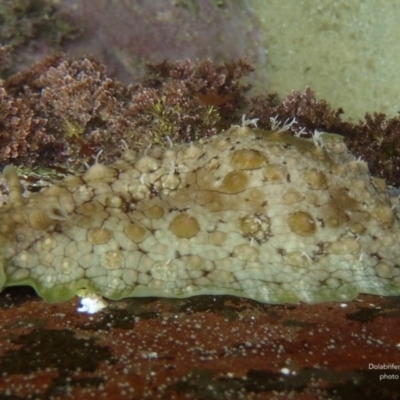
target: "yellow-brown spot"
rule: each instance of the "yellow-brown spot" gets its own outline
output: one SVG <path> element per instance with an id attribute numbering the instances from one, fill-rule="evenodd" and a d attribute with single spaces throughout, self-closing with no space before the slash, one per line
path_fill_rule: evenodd
<path id="1" fill-rule="evenodd" d="M 323 220 L 323 222 L 327 228 L 335 228 L 339 227 L 343 224 L 343 220 L 334 216 L 331 216 Z"/>
<path id="2" fill-rule="evenodd" d="M 125 228 L 124 232 L 130 240 L 131 240 L 136 243 L 140 243 L 141 242 L 147 237 L 148 233 L 147 229 L 143 226 L 138 224 L 132 224 Z"/>
<path id="3" fill-rule="evenodd" d="M 0 232 L 4 234 L 9 234 L 13 232 L 15 228 L 14 224 L 10 223 L 6 223 L 4 221 L 1 225 L 0 223 Z"/>
<path id="4" fill-rule="evenodd" d="M 330 172 L 334 174 L 342 177 L 346 175 L 346 167 L 342 164 L 338 164 L 332 163 L 330 168 Z"/>
<path id="5" fill-rule="evenodd" d="M 378 203 L 373 212 L 374 216 L 378 219 L 385 228 L 387 228 L 393 225 L 394 220 L 394 216 L 391 207 L 383 203 Z"/>
<path id="6" fill-rule="evenodd" d="M 93 202 L 86 202 L 76 209 L 76 212 L 84 216 L 91 216 L 103 210 L 104 208 L 100 203 L 96 201 L 91 201 Z"/>
<path id="7" fill-rule="evenodd" d="M 233 194 L 238 193 L 246 189 L 248 184 L 248 177 L 245 171 L 237 170 L 239 171 L 234 171 L 227 174 L 224 179 L 221 185 L 220 190 L 226 193 Z"/>
<path id="8" fill-rule="evenodd" d="M 293 251 L 286 254 L 284 254 L 283 258 L 285 263 L 298 267 L 307 267 L 310 263 L 311 258 L 307 257 L 306 253 L 297 251 Z"/>
<path id="9" fill-rule="evenodd" d="M 255 215 L 247 215 L 241 219 L 240 222 L 240 227 L 241 231 L 244 236 L 248 236 L 250 237 L 255 235 L 261 228 L 261 221 L 254 216 Z"/>
<path id="10" fill-rule="evenodd" d="M 116 195 L 111 195 L 113 196 L 107 197 L 106 202 L 106 206 L 112 208 L 121 208 L 123 205 L 123 200 L 120 196 Z"/>
<path id="11" fill-rule="evenodd" d="M 311 215 L 306 212 L 300 211 L 294 213 L 289 216 L 288 220 L 288 224 L 291 230 L 295 233 L 304 236 L 308 236 L 314 234 L 316 230 L 316 225 Z"/>
<path id="12" fill-rule="evenodd" d="M 369 212 L 365 211 L 352 211 L 351 214 L 351 219 L 355 221 L 368 222 L 371 220 L 371 215 Z"/>
<path id="13" fill-rule="evenodd" d="M 347 221 L 346 214 L 342 211 L 333 203 L 328 203 L 320 206 L 320 216 L 324 225 L 324 227 L 329 228 L 336 228 L 342 225 Z"/>
<path id="14" fill-rule="evenodd" d="M 378 276 L 382 278 L 392 278 L 393 276 L 393 271 L 391 267 L 386 264 L 382 262 L 379 262 L 375 267 L 375 271 Z"/>
<path id="15" fill-rule="evenodd" d="M 227 233 L 220 231 L 214 231 L 209 234 L 209 240 L 210 244 L 220 246 L 218 245 L 222 245 L 225 241 L 227 237 Z"/>
<path id="16" fill-rule="evenodd" d="M 325 189 L 327 186 L 327 180 L 325 175 L 323 172 L 316 169 L 308 169 L 305 173 L 305 174 L 304 178 L 308 186 L 313 189 Z"/>
<path id="17" fill-rule="evenodd" d="M 199 224 L 195 218 L 191 216 L 186 213 L 181 213 L 172 220 L 170 225 L 170 229 L 177 237 L 189 239 L 197 235 L 200 230 Z"/>
<path id="18" fill-rule="evenodd" d="M 254 262 L 258 262 L 259 260 L 259 250 L 255 247 L 248 244 L 242 244 L 235 247 L 233 252 L 234 256 L 241 260 L 245 261 Z"/>
<path id="19" fill-rule="evenodd" d="M 106 229 L 100 228 L 96 228 L 98 229 L 93 229 L 89 230 L 88 235 L 88 240 L 94 245 L 98 245 L 108 243 L 109 241 L 113 236 L 112 232 Z"/>
<path id="20" fill-rule="evenodd" d="M 237 169 L 241 170 L 245 169 L 252 170 L 260 168 L 265 165 L 267 161 L 267 157 L 260 152 L 256 150 L 248 149 L 241 149 L 233 153 L 232 159 L 232 163 Z"/>
<path id="21" fill-rule="evenodd" d="M 105 263 L 105 268 L 110 269 L 120 269 L 123 265 L 124 259 L 122 253 L 118 250 L 114 251 L 110 251 L 105 254 L 105 259 L 106 265 Z"/>
<path id="22" fill-rule="evenodd" d="M 55 238 L 50 234 L 47 234 L 44 236 L 37 242 L 39 247 L 41 248 L 39 249 L 48 252 L 50 251 L 57 246 L 57 242 Z"/>
<path id="23" fill-rule="evenodd" d="M 160 206 L 154 205 L 145 210 L 144 213 L 149 219 L 158 219 L 163 217 L 164 215 L 164 210 Z"/>
<path id="24" fill-rule="evenodd" d="M 208 210 L 213 212 L 226 210 L 227 206 L 227 201 L 226 197 L 233 197 L 231 196 L 223 195 L 214 191 L 205 190 L 205 191 L 201 193 L 201 197 L 199 196 L 198 200 L 199 204 L 204 205 Z M 181 202 L 184 204 L 186 203 Z"/>
<path id="25" fill-rule="evenodd" d="M 286 182 L 287 171 L 285 167 L 279 164 L 269 164 L 267 165 L 266 165 L 263 172 L 264 172 L 264 179 L 269 182 L 274 184 Z"/>
<path id="26" fill-rule="evenodd" d="M 350 238 L 343 238 L 336 242 L 331 243 L 328 248 L 328 253 L 339 255 L 342 254 L 349 254 L 358 253 L 360 249 L 360 243 L 356 240 L 358 239 Z"/>
<path id="27" fill-rule="evenodd" d="M 317 206 L 320 204 L 320 199 L 318 195 L 313 191 L 306 191 L 304 199 L 308 205 Z"/>
<path id="28" fill-rule="evenodd" d="M 180 179 L 178 176 L 171 174 L 166 174 L 168 175 L 163 175 L 161 178 L 162 187 L 165 189 L 171 190 L 175 190 L 179 185 L 180 181 Z"/>
<path id="29" fill-rule="evenodd" d="M 357 210 L 359 206 L 359 203 L 353 198 L 348 195 L 346 188 L 342 187 L 334 187 L 329 189 L 329 192 L 334 202 L 339 209 L 344 210 Z"/>
<path id="30" fill-rule="evenodd" d="M 358 222 L 354 221 L 349 224 L 349 229 L 354 233 L 357 235 L 363 235 L 366 233 L 367 229 L 364 225 Z"/>
<path id="31" fill-rule="evenodd" d="M 253 202 L 257 204 L 258 205 L 260 205 L 261 209 L 265 209 L 268 203 L 268 198 L 266 194 L 262 189 L 263 188 L 250 188 L 246 193 L 246 198 L 249 202 Z M 257 206 L 257 213 L 259 209 Z"/>
<path id="32" fill-rule="evenodd" d="M 197 255 L 189 255 L 182 257 L 182 258 L 185 264 L 186 265 L 187 265 L 190 272 L 193 272 L 193 270 L 200 270 L 203 266 L 204 262 L 203 258 Z"/>
<path id="33" fill-rule="evenodd" d="M 304 198 L 303 197 L 297 190 L 293 189 L 290 189 L 284 193 L 282 197 L 282 203 L 287 204 L 292 204 L 300 201 Z"/>
<path id="34" fill-rule="evenodd" d="M 96 181 L 100 180 L 103 183 L 107 182 L 108 183 L 113 181 L 118 174 L 118 172 L 116 169 L 97 163 L 91 167 L 82 175 L 82 179 L 89 184 L 92 181 Z"/>

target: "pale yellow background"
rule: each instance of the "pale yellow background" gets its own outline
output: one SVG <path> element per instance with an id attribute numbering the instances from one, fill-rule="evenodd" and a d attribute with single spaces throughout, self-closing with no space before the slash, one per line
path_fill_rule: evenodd
<path id="1" fill-rule="evenodd" d="M 362 118 L 367 111 L 383 112 L 395 117 L 400 109 L 400 0 L 248 0 L 248 6 L 254 7 L 262 26 L 262 39 L 267 59 L 267 73 L 268 89 L 285 95 L 295 89 L 303 90 L 307 84 L 315 89 L 318 98 L 327 99 L 335 108 L 343 107 L 346 113 L 344 118 Z"/>

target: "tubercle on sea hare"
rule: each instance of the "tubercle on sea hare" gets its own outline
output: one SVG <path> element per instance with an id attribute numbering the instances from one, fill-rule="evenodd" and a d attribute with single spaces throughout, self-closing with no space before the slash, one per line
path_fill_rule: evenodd
<path id="1" fill-rule="evenodd" d="M 65 181 L 24 198 L 14 167 L 7 167 L 4 172 L 10 191 L 8 204 L 0 208 L 0 288 L 18 285 L 30 285 L 48 302 L 68 300 L 82 288 L 112 299 L 139 296 L 185 297 L 200 294 L 232 294 L 271 303 L 338 301 L 353 299 L 359 293 L 391 295 L 400 294 L 400 224 L 391 209 L 382 182 L 370 176 L 366 164 L 352 157 L 340 136 L 322 133 L 316 141 L 294 137 L 285 132 L 269 132 L 242 126 L 191 144 L 183 144 L 167 149 L 153 147 L 142 157 L 128 150 L 120 160 L 111 165 L 95 164 L 82 175 L 66 177 Z"/>

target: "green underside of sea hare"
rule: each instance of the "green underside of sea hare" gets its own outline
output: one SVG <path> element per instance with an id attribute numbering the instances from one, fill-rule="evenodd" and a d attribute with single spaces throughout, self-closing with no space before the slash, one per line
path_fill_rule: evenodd
<path id="1" fill-rule="evenodd" d="M 164 149 L 153 147 L 144 156 L 128 150 L 114 165 L 95 164 L 82 175 L 69 177 L 63 182 L 24 198 L 14 167 L 9 166 L 3 171 L 10 191 L 8 204 L 0 208 L 0 288 L 18 285 L 30 285 L 48 302 L 66 301 L 83 288 L 111 299 L 138 296 L 188 297 L 198 294 L 231 294 L 270 303 L 341 301 L 353 299 L 359 293 L 400 295 L 400 227 L 386 195 L 383 181 L 370 176 L 366 164 L 355 159 L 348 151 L 340 136 L 327 134 L 308 139 L 300 139 L 283 132 L 268 132 L 242 127 L 232 127 L 229 131 L 197 142 Z"/>

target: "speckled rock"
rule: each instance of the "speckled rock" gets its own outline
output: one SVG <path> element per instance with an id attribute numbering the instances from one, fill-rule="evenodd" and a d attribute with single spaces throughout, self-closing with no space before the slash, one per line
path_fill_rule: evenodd
<path id="1" fill-rule="evenodd" d="M 353 299 L 359 293 L 394 295 L 400 293 L 400 228 L 386 195 L 384 182 L 369 175 L 366 164 L 354 158 L 348 151 L 340 136 L 329 134 L 317 135 L 312 139 L 300 139 L 279 131 L 266 132 L 245 127 L 232 127 L 228 132 L 197 142 L 164 149 L 153 147 L 143 156 L 127 150 L 122 159 L 110 166 L 95 164 L 82 175 L 69 177 L 61 183 L 24 198 L 14 167 L 8 166 L 3 173 L 8 182 L 10 194 L 8 204 L 0 208 L 0 287 L 29 284 L 48 301 L 61 301 L 72 297 L 83 288 L 112 299 L 134 296 L 184 297 L 199 294 L 232 294 L 272 303 L 295 302 L 312 302 Z"/>

